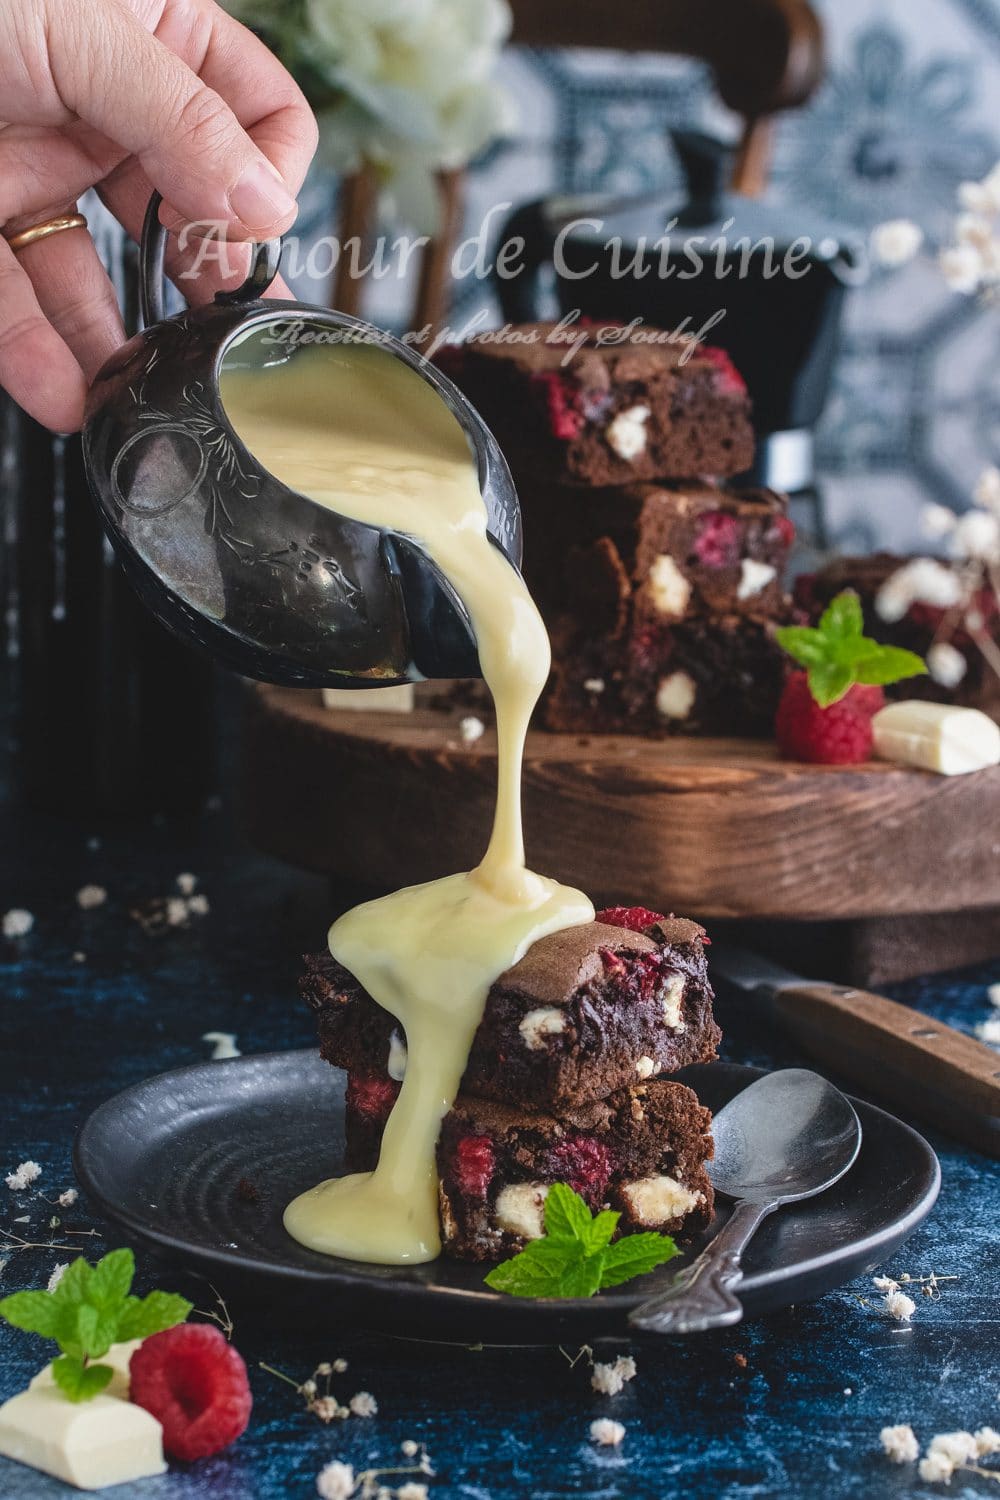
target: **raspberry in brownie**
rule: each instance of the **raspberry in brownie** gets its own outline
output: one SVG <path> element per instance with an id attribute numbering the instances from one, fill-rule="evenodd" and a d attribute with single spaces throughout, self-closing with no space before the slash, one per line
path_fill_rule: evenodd
<path id="1" fill-rule="evenodd" d="M 671 622 L 705 615 L 770 613 L 783 603 L 783 578 L 794 533 L 786 497 L 767 489 L 729 490 L 703 483 L 690 485 L 636 484 L 618 488 L 582 491 L 554 485 L 522 487 L 521 498 L 526 540 L 525 575 L 537 601 L 549 618 L 595 599 L 615 622 L 631 605 L 644 620 Z"/>
<path id="2" fill-rule="evenodd" d="M 753 435 L 746 387 L 724 353 L 647 327 L 635 330 L 609 325 L 573 326 L 540 323 L 507 330 L 504 340 L 486 334 L 441 351 L 437 360 L 477 408 L 497 436 L 517 481 L 540 478 L 587 486 L 615 485 L 637 480 L 732 475 L 749 469 L 753 455 Z"/>
<path id="3" fill-rule="evenodd" d="M 774 639 L 772 621 L 735 615 L 689 620 L 667 625 L 640 619 L 630 610 L 619 638 L 602 631 L 599 624 L 583 633 L 575 624 L 553 632 L 555 665 L 543 705 L 544 726 L 552 732 L 634 734 L 656 737 L 679 733 L 745 737 L 769 737 L 789 664 Z"/>
<path id="4" fill-rule="evenodd" d="M 613 1090 L 716 1057 L 720 1033 L 712 1014 L 713 995 L 707 976 L 704 930 L 692 921 L 643 913 L 650 920 L 641 932 L 621 924 L 620 914 L 543 937 L 492 985 L 463 1080 L 462 1091 L 485 1098 L 558 1112 L 610 1094 Z M 374 1003 L 348 971 L 327 955 L 308 956 L 300 990 L 317 1015 L 322 1056 L 355 1076 L 354 1091 L 364 1086 L 368 1118 L 379 1123 L 387 1112 L 386 1081 L 402 1076 L 402 1038 L 395 1020 Z"/>
<path id="5" fill-rule="evenodd" d="M 606 1205 L 621 1212 L 619 1231 L 656 1230 L 670 1234 L 691 1233 L 705 1226 L 712 1217 L 713 1195 L 705 1166 L 713 1153 L 710 1112 L 700 1105 L 692 1090 L 677 1082 L 661 1080 L 616 1090 L 605 1099 L 579 1104 L 554 1114 L 461 1094 L 444 1120 L 437 1153 L 442 1239 L 446 1255 L 479 1262 L 512 1254 L 543 1233 L 543 1201 L 551 1183 L 567 1182 L 595 1211 Z M 371 1170 L 377 1159 L 381 1127 L 374 1127 L 370 1118 L 358 1119 L 349 1094 L 347 1125 L 349 1164 L 354 1170 Z"/>

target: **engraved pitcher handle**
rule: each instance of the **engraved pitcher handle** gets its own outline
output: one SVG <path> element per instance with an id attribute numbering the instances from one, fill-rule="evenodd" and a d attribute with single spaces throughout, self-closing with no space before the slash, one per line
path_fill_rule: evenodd
<path id="1" fill-rule="evenodd" d="M 164 266 L 167 232 L 159 221 L 158 210 L 162 200 L 161 195 L 154 191 L 147 206 L 141 234 L 139 258 L 139 293 L 142 324 L 146 328 L 164 319 Z M 280 238 L 254 243 L 251 270 L 245 281 L 233 291 L 217 294 L 217 301 L 228 303 L 250 302 L 262 296 L 276 276 L 281 257 L 282 243 Z"/>
<path id="2" fill-rule="evenodd" d="M 734 1325 L 743 1318 L 743 1308 L 734 1290 L 743 1279 L 742 1254 L 747 1244 L 762 1221 L 777 1207 L 776 1203 L 756 1203 L 741 1201 L 736 1204 L 728 1221 L 692 1264 L 678 1273 L 667 1289 L 644 1302 L 629 1314 L 629 1325 L 647 1332 L 681 1334 Z"/>

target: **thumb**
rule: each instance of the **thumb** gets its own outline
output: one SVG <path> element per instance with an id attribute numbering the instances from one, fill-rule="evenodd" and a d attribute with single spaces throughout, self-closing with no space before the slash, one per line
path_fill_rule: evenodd
<path id="1" fill-rule="evenodd" d="M 236 238 L 271 238 L 289 228 L 297 207 L 275 167 L 256 146 L 223 99 L 203 82 L 184 62 L 146 30 L 120 0 L 91 0 L 75 12 L 83 19 L 79 27 L 53 26 L 50 30 L 50 68 L 62 101 L 70 110 L 137 157 L 148 179 L 172 208 L 187 222 L 220 221 L 231 227 Z"/>

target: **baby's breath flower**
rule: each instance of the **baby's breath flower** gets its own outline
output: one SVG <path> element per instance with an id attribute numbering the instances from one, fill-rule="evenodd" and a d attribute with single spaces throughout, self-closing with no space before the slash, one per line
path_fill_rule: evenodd
<path id="1" fill-rule="evenodd" d="M 881 223 L 871 233 L 871 244 L 873 255 L 878 262 L 887 267 L 896 268 L 912 260 L 923 244 L 923 230 L 909 220 L 898 219 Z"/>
<path id="2" fill-rule="evenodd" d="M 944 1454 L 931 1452 L 921 1460 L 918 1469 L 919 1477 L 924 1481 L 930 1483 L 949 1482 L 954 1471 L 954 1465 Z"/>
<path id="3" fill-rule="evenodd" d="M 98 884 L 86 884 L 77 891 L 76 898 L 77 903 L 81 909 L 86 910 L 94 909 L 104 904 L 107 899 L 107 890 Z"/>
<path id="4" fill-rule="evenodd" d="M 17 908 L 12 908 L 5 913 L 2 919 L 2 931 L 4 936 L 11 939 L 25 936 L 32 930 L 34 923 L 34 916 L 28 910 Z"/>
<path id="5" fill-rule="evenodd" d="M 626 1432 L 624 1425 L 617 1421 L 606 1418 L 594 1420 L 590 1425 L 589 1432 L 591 1441 L 600 1446 L 611 1446 L 616 1447 L 621 1444 Z"/>
<path id="6" fill-rule="evenodd" d="M 898 1289 L 898 1282 L 889 1277 L 883 1276 L 873 1278 L 873 1284 L 876 1289 L 887 1293 L 892 1292 Z"/>
<path id="7" fill-rule="evenodd" d="M 973 509 L 959 518 L 952 535 L 951 548 L 954 556 L 961 559 L 995 561 L 1000 555 L 1000 518 L 985 510 Z"/>
<path id="8" fill-rule="evenodd" d="M 343 1358 L 338 1358 L 333 1363 L 333 1372 L 338 1374 L 345 1373 L 348 1368 L 348 1361 Z"/>
<path id="9" fill-rule="evenodd" d="M 333 1368 L 330 1362 L 322 1362 L 317 1367 L 315 1371 L 316 1376 L 327 1377 L 332 1376 Z"/>
<path id="10" fill-rule="evenodd" d="M 369 1392 L 361 1391 L 350 1398 L 349 1406 L 352 1413 L 356 1416 L 364 1418 L 374 1417 L 378 1411 L 377 1401 Z"/>
<path id="11" fill-rule="evenodd" d="M 887 1457 L 893 1462 L 899 1464 L 913 1462 L 919 1457 L 919 1445 L 913 1430 L 909 1425 L 902 1424 L 884 1427 L 880 1433 L 880 1441 Z"/>
<path id="12" fill-rule="evenodd" d="M 326 1424 L 339 1417 L 344 1410 L 333 1396 L 323 1396 L 317 1398 L 310 1403 L 310 1409 L 318 1419 Z"/>
<path id="13" fill-rule="evenodd" d="M 979 289 L 985 270 L 983 258 L 979 250 L 971 244 L 963 243 L 944 249 L 940 254 L 938 263 L 945 281 L 951 290 L 964 295 L 974 295 Z"/>
<path id="14" fill-rule="evenodd" d="M 990 985 L 987 989 L 987 998 L 990 1004 L 1000 1009 L 1000 983 Z"/>
<path id="15" fill-rule="evenodd" d="M 69 1188 L 58 1195 L 57 1200 L 58 1207 L 67 1208 L 73 1206 L 78 1200 L 79 1194 L 77 1189 L 73 1188 Z"/>
<path id="16" fill-rule="evenodd" d="M 884 1311 L 895 1320 L 901 1322 L 909 1322 L 916 1307 L 914 1300 L 899 1290 L 888 1293 L 884 1300 Z"/>
<path id="17" fill-rule="evenodd" d="M 32 1160 L 23 1161 L 13 1172 L 6 1175 L 6 1184 L 12 1191 L 23 1191 L 40 1178 L 42 1169 L 38 1163 Z"/>
<path id="18" fill-rule="evenodd" d="M 943 505 L 935 503 L 930 503 L 923 506 L 920 513 L 921 527 L 926 535 L 935 539 L 944 537 L 950 534 L 954 528 L 957 518 L 955 512 Z"/>
<path id="19" fill-rule="evenodd" d="M 48 1280 L 47 1287 L 48 1292 L 54 1292 L 58 1286 L 68 1268 L 68 1263 L 59 1263 L 53 1269 Z"/>
<path id="20" fill-rule="evenodd" d="M 948 641 L 938 641 L 928 649 L 926 659 L 929 672 L 934 681 L 948 689 L 956 687 L 964 678 L 968 669 L 968 664 L 962 652 Z"/>
<path id="21" fill-rule="evenodd" d="M 427 1500 L 428 1494 L 428 1487 L 424 1484 L 413 1482 L 408 1482 L 396 1490 L 396 1500 Z"/>
<path id="22" fill-rule="evenodd" d="M 984 469 L 973 492 L 973 498 L 976 505 L 982 508 L 1000 514 L 1000 468 L 992 465 Z"/>
<path id="23" fill-rule="evenodd" d="M 996 1018 L 990 1018 L 975 1025 L 975 1033 L 978 1039 L 991 1046 L 1000 1046 L 1000 1017 Z"/>
<path id="24" fill-rule="evenodd" d="M 1000 1452 L 1000 1432 L 986 1426 L 975 1431 L 974 1436 L 976 1443 L 976 1452 L 978 1457 L 987 1457 Z"/>
<path id="25" fill-rule="evenodd" d="M 413 1439 L 406 1439 L 401 1444 L 401 1451 L 404 1456 L 409 1457 L 413 1457 L 417 1454 L 419 1445 Z"/>
<path id="26" fill-rule="evenodd" d="M 316 1481 L 316 1488 L 321 1500 L 349 1500 L 354 1491 L 355 1485 L 354 1471 L 352 1465 L 337 1461 L 331 1461 L 320 1471 Z"/>
<path id="27" fill-rule="evenodd" d="M 623 1388 L 624 1384 L 633 1379 L 637 1371 L 633 1356 L 620 1356 L 612 1363 L 594 1363 L 591 1379 L 592 1388 L 600 1394 L 617 1395 Z"/>
<path id="28" fill-rule="evenodd" d="M 176 884 L 182 895 L 190 897 L 194 892 L 197 884 L 197 877 L 191 873 L 186 872 L 179 874 L 176 878 Z"/>
<path id="29" fill-rule="evenodd" d="M 316 1394 L 317 1390 L 317 1386 L 315 1380 L 311 1379 L 307 1379 L 300 1387 L 301 1394 L 310 1398 Z"/>
<path id="30" fill-rule="evenodd" d="M 955 1467 L 968 1462 L 978 1456 L 977 1440 L 972 1433 L 960 1430 L 936 1435 L 932 1440 L 928 1449 L 928 1455 L 941 1454 Z"/>
<path id="31" fill-rule="evenodd" d="M 467 716 L 459 722 L 459 732 L 463 744 L 470 745 L 480 739 L 485 732 L 485 726 L 482 720 L 474 716 Z"/>

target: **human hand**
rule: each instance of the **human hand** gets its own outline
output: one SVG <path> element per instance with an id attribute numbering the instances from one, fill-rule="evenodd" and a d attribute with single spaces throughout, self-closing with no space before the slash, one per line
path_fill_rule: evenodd
<path id="1" fill-rule="evenodd" d="M 77 197 L 91 187 L 136 240 L 152 188 L 164 197 L 160 218 L 169 229 L 209 220 L 223 224 L 227 240 L 263 240 L 286 231 L 296 216 L 295 198 L 316 145 L 316 123 L 298 86 L 262 43 L 211 0 L 3 0 L 0 9 L 0 344 L 0 385 L 36 419 L 59 432 L 80 427 L 88 383 L 125 336 L 115 292 L 86 229 L 71 228 L 12 251 L 6 239 L 27 227 L 75 210 Z M 203 271 L 184 288 L 192 302 L 207 301 L 226 279 Z M 175 276 L 194 255 L 181 255 L 172 239 L 166 269 Z"/>

